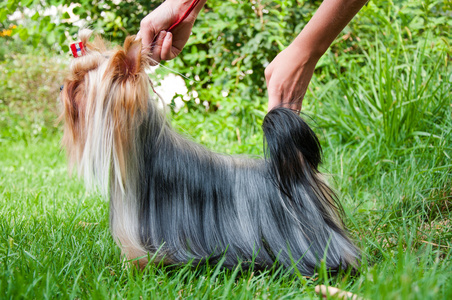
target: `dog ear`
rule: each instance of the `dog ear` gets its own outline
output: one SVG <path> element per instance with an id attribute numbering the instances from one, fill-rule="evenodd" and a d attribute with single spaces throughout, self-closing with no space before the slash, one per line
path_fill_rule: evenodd
<path id="1" fill-rule="evenodd" d="M 134 36 L 129 36 L 131 37 L 127 37 L 124 43 L 124 50 L 120 51 L 117 51 L 112 59 L 112 64 L 113 64 L 118 75 L 123 78 L 128 78 L 139 73 L 142 67 L 141 64 L 141 40 L 137 40 Z"/>
<path id="2" fill-rule="evenodd" d="M 129 69 L 132 74 L 134 74 L 138 73 L 141 69 L 141 51 L 142 47 L 141 40 L 139 40 L 135 39 L 135 36 L 131 36 L 133 37 L 129 37 L 125 40 L 124 47 L 127 59 Z"/>

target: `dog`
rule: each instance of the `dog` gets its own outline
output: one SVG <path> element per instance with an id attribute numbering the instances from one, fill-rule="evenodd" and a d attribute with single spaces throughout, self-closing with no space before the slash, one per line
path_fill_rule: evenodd
<path id="1" fill-rule="evenodd" d="M 157 100 L 151 97 L 151 82 L 145 71 L 151 63 L 150 58 L 142 52 L 141 41 L 129 36 L 122 47 L 110 50 L 99 35 L 90 43 L 92 32 L 85 29 L 78 34 L 86 54 L 73 60 L 61 91 L 62 113 L 60 117 L 64 124 L 62 144 L 67 153 L 70 169 L 75 167 L 89 187 L 97 187 L 110 201 L 110 231 L 126 257 L 143 267 L 150 263 L 168 265 L 221 263 L 228 268 L 247 263 L 258 269 L 268 268 L 276 264 L 289 268 L 296 267 L 303 275 L 312 275 L 322 262 L 331 271 L 359 267 L 359 250 L 350 239 L 343 221 L 343 211 L 333 191 L 327 186 L 318 170 L 321 159 L 321 147 L 315 134 L 297 113 L 285 108 L 275 108 L 266 115 L 262 126 L 266 142 L 264 149 L 265 158 L 259 159 L 218 154 L 210 151 L 173 130 Z"/>

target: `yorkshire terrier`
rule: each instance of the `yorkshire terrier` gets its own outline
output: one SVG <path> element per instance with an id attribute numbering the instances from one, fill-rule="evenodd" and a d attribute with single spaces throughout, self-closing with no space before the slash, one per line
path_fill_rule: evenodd
<path id="1" fill-rule="evenodd" d="M 127 259 L 137 261 L 142 268 L 150 261 L 167 265 L 192 264 L 221 261 L 225 267 L 231 268 L 245 262 L 256 268 L 265 268 L 277 264 L 290 268 L 295 266 L 302 274 L 312 275 L 322 262 L 331 271 L 358 267 L 359 251 L 349 237 L 343 222 L 343 211 L 335 195 L 323 180 L 318 168 L 321 158 L 321 148 L 315 134 L 297 113 L 285 108 L 275 108 L 266 115 L 262 126 L 266 141 L 264 160 L 217 154 L 177 133 L 166 119 L 165 114 L 151 95 L 151 82 L 145 71 L 150 65 L 150 58 L 142 53 L 141 42 L 133 37 L 126 38 L 123 48 L 108 50 L 104 41 L 98 36 L 90 43 L 91 30 L 82 30 L 79 35 L 85 54 L 73 61 L 61 92 L 63 110 L 60 118 L 64 121 L 64 134 L 62 142 L 67 151 L 70 166 L 77 165 L 78 174 L 83 177 L 88 186 L 97 186 L 110 200 L 110 225 L 112 234 Z"/>

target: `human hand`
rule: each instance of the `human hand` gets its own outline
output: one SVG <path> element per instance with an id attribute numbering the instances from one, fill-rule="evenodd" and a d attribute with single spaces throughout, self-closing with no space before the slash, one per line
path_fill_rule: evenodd
<path id="1" fill-rule="evenodd" d="M 341 31 L 368 0 L 325 0 L 308 23 L 290 46 L 283 51 L 266 67 L 265 74 L 269 98 L 269 110 L 277 106 L 283 106 L 297 110 L 301 109 L 302 101 L 318 61 Z"/>
<path id="2" fill-rule="evenodd" d="M 268 111 L 278 106 L 281 106 L 300 111 L 302 105 L 302 101 L 307 89 L 309 83 L 312 77 L 318 58 L 304 51 L 296 45 L 293 44 L 278 54 L 269 65 L 265 68 L 265 75 L 269 98 L 268 107 Z"/>
<path id="3" fill-rule="evenodd" d="M 143 47 L 143 51 L 150 53 L 152 59 L 158 63 L 162 60 L 169 60 L 175 58 L 181 52 L 189 37 L 194 23 L 199 12 L 207 0 L 201 0 L 186 18 L 170 32 L 165 31 L 169 28 L 181 17 L 191 4 L 193 0 L 167 0 L 144 18 L 140 24 L 140 30 L 137 35 L 137 38 L 141 38 Z"/>

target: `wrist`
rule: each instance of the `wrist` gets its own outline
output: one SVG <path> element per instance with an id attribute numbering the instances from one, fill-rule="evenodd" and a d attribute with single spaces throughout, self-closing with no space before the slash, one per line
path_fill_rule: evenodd
<path id="1" fill-rule="evenodd" d="M 302 39 L 296 39 L 289 45 L 285 51 L 294 53 L 297 63 L 304 66 L 317 64 L 318 61 L 325 52 L 326 50 L 311 43 Z"/>

